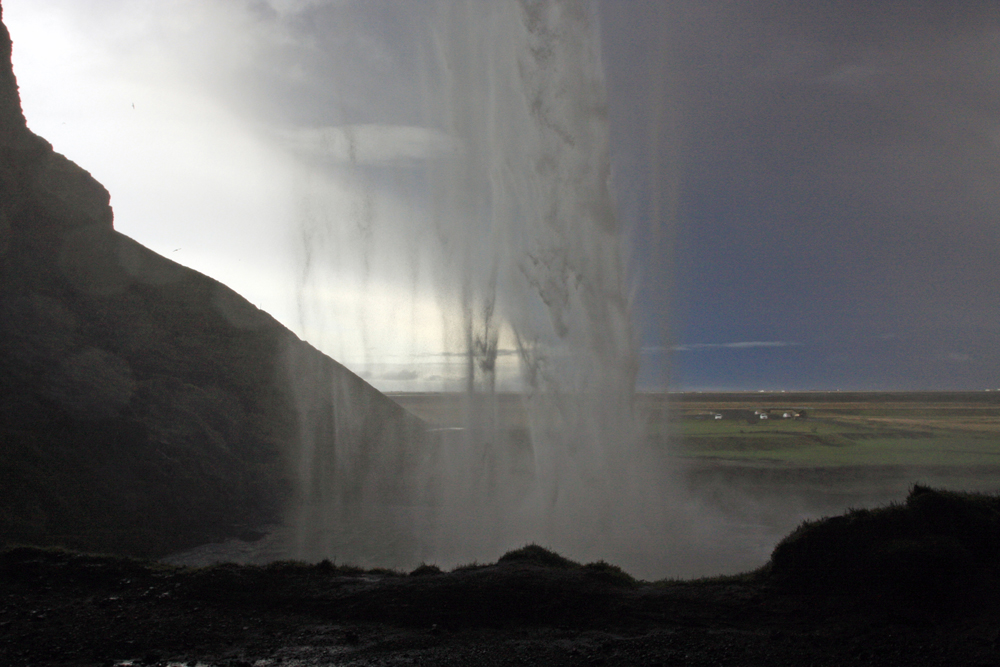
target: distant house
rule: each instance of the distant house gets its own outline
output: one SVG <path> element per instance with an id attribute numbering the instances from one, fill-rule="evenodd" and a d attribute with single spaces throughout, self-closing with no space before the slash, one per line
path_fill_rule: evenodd
<path id="1" fill-rule="evenodd" d="M 723 419 L 723 415 L 720 413 L 716 413 L 713 415 L 713 419 L 715 420 L 719 420 Z"/>

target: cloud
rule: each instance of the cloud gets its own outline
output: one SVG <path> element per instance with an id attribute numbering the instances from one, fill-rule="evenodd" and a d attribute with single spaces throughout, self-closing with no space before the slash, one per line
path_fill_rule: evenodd
<path id="1" fill-rule="evenodd" d="M 859 6 L 834 3 L 747 2 L 719 5 L 681 0 L 667 5 L 663 31 L 676 68 L 674 98 L 678 107 L 675 155 L 680 156 L 676 303 L 689 315 L 676 340 L 725 340 L 727 336 L 752 338 L 765 311 L 769 329 L 810 342 L 810 349 L 837 348 L 891 331 L 898 337 L 881 336 L 878 363 L 851 367 L 857 376 L 914 377 L 904 354 L 887 355 L 889 346 L 944 361 L 951 336 L 980 363 L 985 357 L 977 352 L 998 319 L 997 227 L 1000 111 L 995 99 L 1000 73 L 993 65 L 1000 54 L 1000 9 L 994 4 L 882 3 Z M 971 373 L 978 364 L 952 359 L 949 368 Z M 718 349 L 680 345 L 679 350 Z"/>
<path id="2" fill-rule="evenodd" d="M 465 357 L 469 354 L 465 351 L 445 351 L 440 353 L 436 353 L 427 356 L 452 357 Z M 516 349 L 498 348 L 496 352 L 497 357 L 517 356 L 519 353 Z"/>
<path id="3" fill-rule="evenodd" d="M 703 343 L 685 344 L 674 346 L 670 349 L 681 352 L 713 350 L 722 349 L 733 349 L 738 350 L 762 348 L 772 348 L 793 347 L 802 346 L 804 343 L 788 341 L 738 341 L 740 342 L 718 343 L 720 344 L 708 343 Z"/>
<path id="4" fill-rule="evenodd" d="M 413 370 L 404 369 L 382 374 L 379 377 L 384 380 L 407 381 L 415 380 L 419 378 L 419 374 Z"/>
<path id="5" fill-rule="evenodd" d="M 275 135 L 281 144 L 297 154 L 333 162 L 357 164 L 376 164 L 404 160 L 418 160 L 454 154 L 458 149 L 457 142 L 443 132 L 423 127 L 377 124 L 361 124 L 340 126 L 286 128 L 276 131 Z"/>
<path id="6" fill-rule="evenodd" d="M 283 16 L 300 14 L 312 9 L 322 7 L 342 7 L 348 4 L 345 0 L 268 0 L 268 4 L 274 11 Z"/>

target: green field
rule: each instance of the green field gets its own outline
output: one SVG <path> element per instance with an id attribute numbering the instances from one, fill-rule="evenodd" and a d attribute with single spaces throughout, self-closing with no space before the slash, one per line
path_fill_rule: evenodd
<path id="1" fill-rule="evenodd" d="M 676 456 L 696 459 L 814 467 L 841 466 L 944 466 L 967 467 L 1000 465 L 1000 404 L 973 393 L 904 396 L 905 400 L 883 400 L 884 394 L 852 396 L 851 400 L 833 401 L 830 394 L 818 394 L 812 397 L 796 396 L 790 401 L 783 397 L 721 396 L 707 402 L 694 395 L 675 401 L 668 420 L 648 420 L 651 437 L 674 436 L 668 440 Z M 754 412 L 769 412 L 769 419 L 759 420 L 751 418 Z M 781 418 L 788 409 L 805 416 L 794 418 Z"/>
<path id="2" fill-rule="evenodd" d="M 706 421 L 684 420 L 676 426 L 676 453 L 683 456 L 748 462 L 761 461 L 811 466 L 864 465 L 954 465 L 966 466 L 1000 464 L 1000 432 L 973 430 L 960 423 L 951 424 L 946 420 L 937 420 L 933 423 L 910 423 L 906 420 L 886 418 L 875 419 L 816 416 L 801 420 L 770 420 L 753 425 L 733 420 Z"/>

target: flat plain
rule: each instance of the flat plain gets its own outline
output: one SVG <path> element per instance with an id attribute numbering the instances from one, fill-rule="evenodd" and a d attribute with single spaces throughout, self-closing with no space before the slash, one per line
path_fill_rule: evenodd
<path id="1" fill-rule="evenodd" d="M 645 393 L 636 395 L 635 411 L 645 435 L 654 446 L 666 448 L 672 457 L 744 465 L 776 465 L 812 467 L 893 465 L 955 467 L 1000 466 L 1000 392 L 972 392 Z M 460 394 L 401 393 L 389 396 L 436 428 L 459 428 L 467 411 L 476 409 Z M 527 418 L 520 395 L 499 393 L 496 405 L 501 425 L 507 429 L 527 428 Z"/>
<path id="2" fill-rule="evenodd" d="M 678 455 L 750 463 L 761 462 L 802 466 L 882 466 L 889 465 L 963 467 L 1000 465 L 1000 392 L 970 392 L 742 394 L 682 394 L 669 398 L 668 419 L 647 419 L 652 437 L 675 433 Z M 656 397 L 647 397 L 648 404 L 655 405 Z M 654 415 L 656 410 L 647 408 L 645 414 Z"/>
<path id="3" fill-rule="evenodd" d="M 732 521 L 741 530 L 761 531 L 762 554 L 771 543 L 804 520 L 835 515 L 852 508 L 873 507 L 903 500 L 914 483 L 959 491 L 997 492 L 1000 488 L 1000 391 L 970 391 L 966 392 L 844 392 L 640 393 L 635 396 L 634 411 L 644 438 L 668 457 L 676 478 L 669 481 L 673 488 Z M 460 394 L 390 394 L 393 399 L 437 428 L 461 427 L 464 413 L 484 409 Z M 503 429 L 526 430 L 527 420 L 521 395 L 499 394 L 494 408 Z"/>

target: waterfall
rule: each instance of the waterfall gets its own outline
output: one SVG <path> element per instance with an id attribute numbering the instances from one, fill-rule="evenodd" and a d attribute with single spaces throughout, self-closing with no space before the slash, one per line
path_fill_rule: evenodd
<path id="1" fill-rule="evenodd" d="M 425 561 L 445 566 L 492 559 L 532 541 L 579 560 L 609 560 L 641 575 L 662 571 L 672 526 L 666 515 L 664 456 L 648 447 L 634 413 L 633 398 L 638 365 L 638 338 L 632 318 L 624 237 L 612 194 L 608 115 L 596 3 L 578 0 L 445 1 L 426 13 L 425 44 L 413 69 L 422 94 L 418 125 L 405 130 L 421 141 L 420 159 L 387 164 L 364 158 L 390 130 L 358 125 L 325 132 L 324 141 L 342 145 L 348 158 L 338 172 L 338 196 L 332 197 L 316 166 L 302 174 L 302 294 L 315 295 L 351 280 L 359 293 L 351 320 L 320 323 L 314 307 L 303 327 L 329 333 L 352 329 L 366 351 L 379 336 L 399 335 L 414 354 L 424 354 L 417 329 L 425 326 L 427 299 L 436 303 L 438 344 L 445 359 L 462 359 L 463 414 L 460 422 L 408 446 L 412 450 L 379 473 L 405 480 L 412 497 L 388 499 L 373 511 L 371 493 L 356 507 L 339 508 L 335 523 L 308 522 L 299 530 L 335 536 L 324 543 L 329 553 L 305 552 L 374 565 L 405 567 Z M 326 462 L 326 489 L 363 484 L 352 464 Z M 526 419 L 511 422 L 501 389 L 517 388 Z M 315 477 L 316 443 L 311 444 L 303 468 Z M 381 297 L 397 305 L 377 315 Z M 372 353 L 360 365 L 379 363 Z"/>

